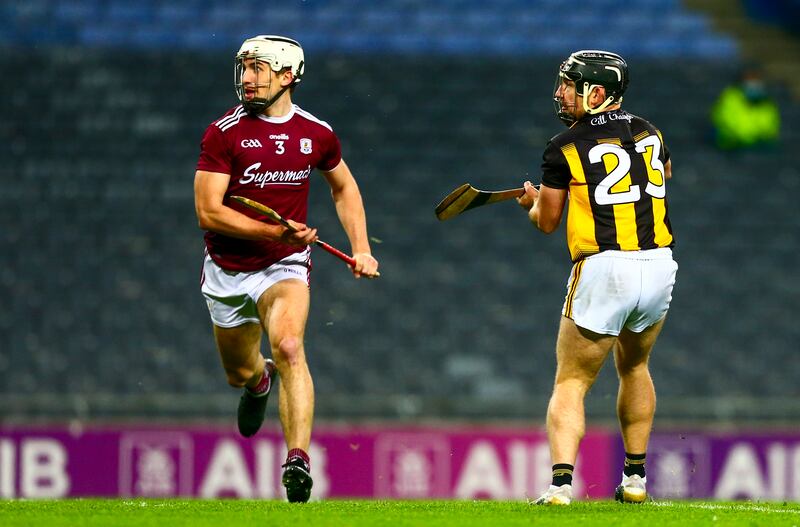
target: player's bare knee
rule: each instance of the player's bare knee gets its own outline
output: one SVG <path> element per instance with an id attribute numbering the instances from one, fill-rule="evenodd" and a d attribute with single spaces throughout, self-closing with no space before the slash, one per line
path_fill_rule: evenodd
<path id="1" fill-rule="evenodd" d="M 277 346 L 273 351 L 273 357 L 277 363 L 292 366 L 297 365 L 302 360 L 303 354 L 302 343 L 300 339 L 295 337 L 286 337 L 281 339 Z"/>
<path id="2" fill-rule="evenodd" d="M 254 374 L 254 372 L 251 368 L 243 367 L 231 368 L 226 369 L 226 375 L 228 384 L 233 387 L 238 388 L 244 387 Z"/>
<path id="3" fill-rule="evenodd" d="M 647 358 L 637 358 L 633 359 L 629 357 L 624 359 L 618 359 L 616 362 L 616 369 L 619 378 L 633 377 L 647 374 L 649 371 Z"/>
<path id="4" fill-rule="evenodd" d="M 575 371 L 568 374 L 564 373 L 560 373 L 555 380 L 555 389 L 565 393 L 569 393 L 584 396 L 595 382 L 597 375 L 590 372 L 579 372 Z"/>

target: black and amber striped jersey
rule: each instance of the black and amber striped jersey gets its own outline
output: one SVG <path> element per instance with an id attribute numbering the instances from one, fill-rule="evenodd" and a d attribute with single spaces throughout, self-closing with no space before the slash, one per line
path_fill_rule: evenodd
<path id="1" fill-rule="evenodd" d="M 567 226 L 567 241 L 572 260 L 577 261 L 587 256 L 606 250 L 634 251 L 674 246 L 674 239 L 668 216 L 666 193 L 665 164 L 669 159 L 669 152 L 658 129 L 645 120 L 620 109 L 582 117 L 568 130 L 551 139 L 543 153 L 542 182 L 546 187 L 569 190 Z"/>

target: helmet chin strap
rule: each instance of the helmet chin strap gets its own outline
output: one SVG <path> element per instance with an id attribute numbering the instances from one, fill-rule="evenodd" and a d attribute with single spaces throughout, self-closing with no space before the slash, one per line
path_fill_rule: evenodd
<path id="1" fill-rule="evenodd" d="M 595 108 L 590 108 L 588 104 L 589 96 L 595 88 L 601 87 L 601 85 L 590 85 L 585 81 L 584 85 L 583 108 L 586 113 L 591 114 L 599 113 L 605 110 L 609 105 L 621 103 L 622 99 L 616 102 L 614 96 L 608 96 L 602 104 Z"/>
<path id="2" fill-rule="evenodd" d="M 292 86 L 291 84 L 279 90 L 271 99 L 257 98 L 254 97 L 251 101 L 242 100 L 242 104 L 245 110 L 249 115 L 254 116 L 261 114 L 277 101 L 284 92 Z"/>

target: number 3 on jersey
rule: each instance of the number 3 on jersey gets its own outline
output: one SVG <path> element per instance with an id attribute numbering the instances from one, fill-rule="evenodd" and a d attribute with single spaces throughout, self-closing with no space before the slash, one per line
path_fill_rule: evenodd
<path id="1" fill-rule="evenodd" d="M 275 143 L 276 148 L 275 153 L 278 154 L 283 154 L 285 151 L 284 145 L 284 141 L 282 140 L 276 140 Z"/>
<path id="2" fill-rule="evenodd" d="M 616 159 L 616 166 L 597 186 L 594 193 L 595 200 L 598 205 L 612 205 L 636 202 L 641 198 L 641 192 L 638 184 L 630 184 L 628 190 L 621 192 L 612 192 L 612 188 L 625 178 L 629 173 L 631 166 L 631 158 L 627 151 L 617 144 L 613 143 L 601 143 L 589 150 L 588 155 L 589 160 L 592 164 L 603 162 L 605 155 L 613 155 Z M 666 194 L 664 184 L 664 166 L 659 158 L 661 143 L 657 135 L 651 135 L 635 143 L 636 151 L 642 154 L 648 167 L 648 182 L 645 188 L 645 193 L 655 198 L 663 199 Z"/>

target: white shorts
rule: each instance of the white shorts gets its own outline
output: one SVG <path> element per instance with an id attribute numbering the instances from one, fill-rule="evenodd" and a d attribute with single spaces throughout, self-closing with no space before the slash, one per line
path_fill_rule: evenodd
<path id="1" fill-rule="evenodd" d="M 216 264 L 209 255 L 205 256 L 201 281 L 201 290 L 206 300 L 212 322 L 217 326 L 225 328 L 235 327 L 247 323 L 260 323 L 257 307 L 258 298 L 270 287 L 281 280 L 296 279 L 309 283 L 310 263 L 310 248 L 293 254 L 266 268 L 255 272 L 238 272 L 226 271 Z"/>
<path id="2" fill-rule="evenodd" d="M 672 258 L 672 250 L 667 248 L 639 251 L 604 251 L 575 263 L 567 285 L 567 294 L 561 314 L 573 320 L 578 326 L 599 334 L 618 335 L 623 327 L 638 333 L 662 319 L 667 313 L 671 300 L 678 265 Z"/>

